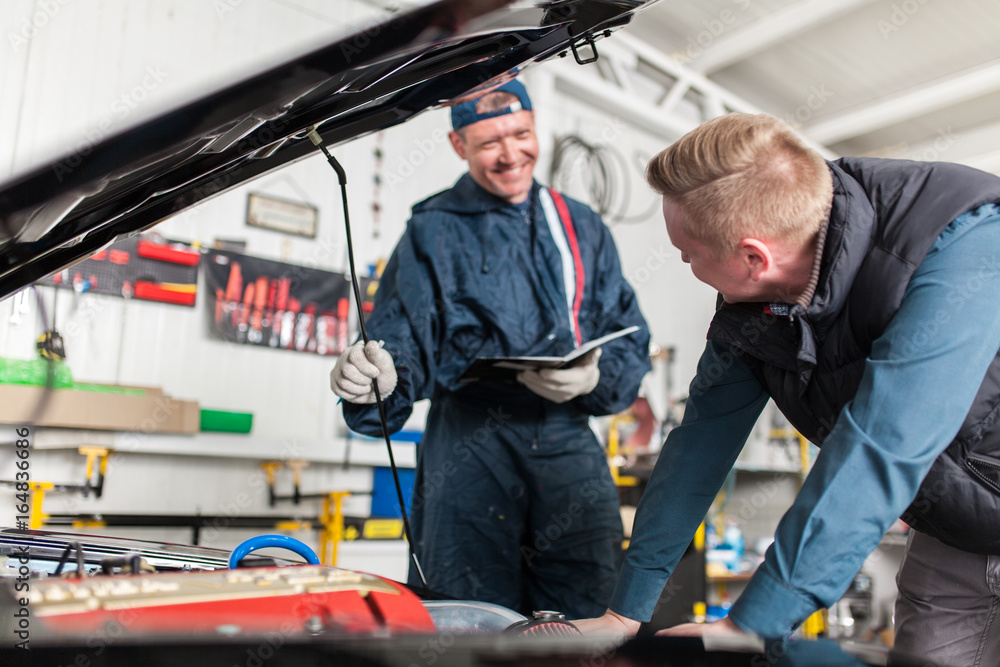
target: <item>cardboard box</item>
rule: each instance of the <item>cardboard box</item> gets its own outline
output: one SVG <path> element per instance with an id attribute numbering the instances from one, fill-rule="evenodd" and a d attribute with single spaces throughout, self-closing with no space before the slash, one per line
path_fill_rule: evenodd
<path id="1" fill-rule="evenodd" d="M 196 434 L 199 430 L 200 412 L 198 402 L 177 400 L 164 395 L 156 388 L 140 396 L 67 389 L 48 390 L 38 386 L 2 384 L 0 388 L 0 423 L 17 425 L 28 424 L 39 426 L 152 433 Z"/>

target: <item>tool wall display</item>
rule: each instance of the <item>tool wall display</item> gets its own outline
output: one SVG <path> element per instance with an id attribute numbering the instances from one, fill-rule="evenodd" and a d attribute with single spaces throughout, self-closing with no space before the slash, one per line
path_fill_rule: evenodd
<path id="1" fill-rule="evenodd" d="M 207 288 L 214 298 L 206 301 L 210 310 L 211 330 L 214 336 L 230 342 L 325 355 L 337 355 L 348 346 L 356 334 L 351 326 L 349 300 L 350 282 L 341 274 L 254 257 L 230 251 L 213 250 L 206 254 L 203 261 Z"/>
<path id="2" fill-rule="evenodd" d="M 197 276 L 200 251 L 191 245 L 152 237 L 136 236 L 116 243 L 67 269 L 40 280 L 35 284 L 73 290 L 79 293 L 90 292 L 127 298 L 133 298 L 194 307 L 197 294 Z"/>

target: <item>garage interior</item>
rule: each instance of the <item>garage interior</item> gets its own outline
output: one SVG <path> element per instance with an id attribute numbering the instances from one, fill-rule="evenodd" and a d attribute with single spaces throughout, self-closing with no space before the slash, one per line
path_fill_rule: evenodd
<path id="1" fill-rule="evenodd" d="M 0 300 L 0 481 L 15 479 L 17 428 L 31 426 L 31 529 L 139 539 L 230 550 L 260 533 L 288 535 L 313 548 L 323 563 L 405 582 L 410 561 L 385 443 L 350 431 L 328 383 L 338 353 L 357 337 L 341 197 L 327 162 L 319 153 L 223 191 L 77 264 L 33 281 Z M 965 0 L 660 0 L 640 9 L 631 23 L 567 56 L 531 65 L 519 78 L 532 94 L 540 155 L 535 178 L 600 211 L 616 242 L 623 274 L 635 292 L 651 333 L 650 364 L 637 403 L 625 412 L 592 420 L 619 487 L 627 527 L 666 433 L 678 424 L 716 304 L 715 290 L 696 280 L 665 233 L 659 198 L 643 181 L 644 165 L 657 152 L 705 121 L 730 112 L 769 113 L 788 122 L 825 157 L 860 156 L 955 162 L 1000 175 L 1000 4 Z M 377 39 L 383 22 L 429 3 L 394 0 L 101 0 L 12 0 L 0 17 L 2 90 L 0 104 L 0 184 L 64 156 L 87 155 L 92 147 L 185 102 L 347 35 Z M 818 452 L 769 403 L 673 579 L 686 593 L 662 604 L 649 629 L 723 617 L 752 575 Z M 347 172 L 355 257 L 369 306 L 382 268 L 405 229 L 412 204 L 453 184 L 467 169 L 448 144 L 449 110 L 439 107 L 331 148 Z M 879 661 L 892 642 L 892 604 L 908 526 L 897 524 L 870 556 L 842 601 L 803 624 L 799 633 L 869 647 Z M 425 399 L 392 441 L 392 453 L 408 498 L 428 407 Z M 284 312 L 308 318 L 268 338 L 265 297 L 281 299 L 279 272 L 298 289 L 314 289 L 316 303 L 290 298 Z M 55 373 L 66 395 L 40 419 L 33 408 L 52 379 L 44 332 L 58 331 L 64 354 Z M 0 487 L 0 526 L 21 527 L 15 488 Z"/>

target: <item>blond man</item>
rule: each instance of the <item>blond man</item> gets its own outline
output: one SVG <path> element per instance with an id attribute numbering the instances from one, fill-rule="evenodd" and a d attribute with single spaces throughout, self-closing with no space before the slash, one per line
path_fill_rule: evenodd
<path id="1" fill-rule="evenodd" d="M 837 601 L 888 528 L 900 515 L 913 528 L 898 578 L 896 617 L 897 656 L 916 655 L 935 664 L 1000 665 L 1000 622 L 993 621 L 1000 602 L 1000 312 L 996 296 L 1000 291 L 1000 178 L 954 164 L 854 158 L 826 162 L 783 123 L 770 116 L 734 114 L 704 124 L 650 160 L 646 180 L 662 195 L 667 234 L 695 275 L 721 294 L 681 426 L 670 433 L 637 515 L 633 538 L 607 615 L 579 624 L 585 629 L 633 633 L 650 616 L 662 588 L 729 471 L 767 399 L 771 397 L 796 428 L 822 448 L 803 487 L 777 527 L 774 544 L 726 619 L 707 625 L 682 625 L 664 632 L 675 635 L 751 633 L 766 638 L 786 638 L 808 615 Z"/>

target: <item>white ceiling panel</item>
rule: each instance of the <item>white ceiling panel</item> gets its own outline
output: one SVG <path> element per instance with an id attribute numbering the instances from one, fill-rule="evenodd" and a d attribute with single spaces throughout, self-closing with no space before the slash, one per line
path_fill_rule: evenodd
<path id="1" fill-rule="evenodd" d="M 647 10 L 627 31 L 756 106 L 785 119 L 837 154 L 898 156 L 936 153 L 920 147 L 940 145 L 942 132 L 953 137 L 976 136 L 982 158 L 975 166 L 994 170 L 1000 150 L 1000 133 L 994 131 L 1000 117 L 1000 2 L 991 0 L 742 0 L 664 0 Z M 961 161 L 974 157 L 966 150 L 950 149 L 937 154 L 937 159 Z"/>

